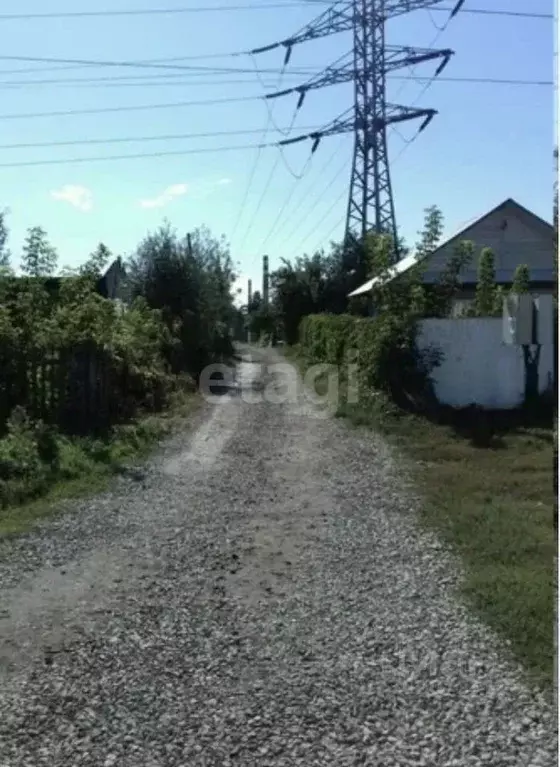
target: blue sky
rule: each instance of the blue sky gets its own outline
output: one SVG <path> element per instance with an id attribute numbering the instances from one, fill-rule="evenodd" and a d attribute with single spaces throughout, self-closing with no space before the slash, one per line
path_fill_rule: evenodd
<path id="1" fill-rule="evenodd" d="M 275 141 L 283 137 L 273 127 L 261 97 L 265 88 L 290 87 L 306 80 L 305 70 L 320 70 L 350 49 L 351 37 L 347 33 L 295 47 L 286 73 L 281 80 L 282 50 L 257 57 L 196 58 L 214 54 L 242 51 L 284 38 L 314 18 L 324 8 L 303 0 L 288 7 L 118 17 L 0 20 L 3 42 L 0 60 L 1 116 L 243 98 L 235 102 L 61 116 L 0 119 L 0 164 L 205 148 L 204 153 L 85 163 L 1 167 L 0 205 L 10 209 L 11 245 L 17 260 L 26 228 L 42 224 L 60 254 L 60 265 L 79 265 L 101 239 L 117 254 L 129 254 L 146 232 L 157 227 L 166 216 L 183 233 L 203 223 L 228 238 L 245 283 L 250 275 L 256 288 L 261 281 L 261 256 L 267 252 L 273 270 L 280 260 L 311 251 L 342 236 L 352 149 L 351 135 L 325 138 L 310 163 L 308 142 L 287 148 L 279 161 L 277 148 L 261 150 L 251 186 L 247 186 L 258 150 L 221 151 L 219 147 Z M 427 205 L 441 206 L 449 233 L 511 196 L 548 220 L 552 214 L 553 87 L 449 82 L 442 78 L 421 95 L 423 82 L 392 80 L 387 97 L 399 103 L 438 109 L 439 113 L 426 131 L 407 147 L 404 141 L 416 133 L 412 122 L 389 136 L 392 176 L 398 224 L 405 237 L 413 242 Z M 553 80 L 553 21 L 460 13 L 433 42 L 447 14 L 419 11 L 389 22 L 388 43 L 452 48 L 457 53 L 441 77 Z M 10 56 L 124 61 L 188 57 L 178 65 L 247 70 L 239 72 L 159 70 L 106 67 L 54 68 L 58 65 L 3 59 Z M 352 105 L 352 87 L 343 85 L 309 93 L 292 129 L 322 126 Z M 78 10 L 174 8 L 248 5 L 252 0 L 119 0 L 101 5 L 83 0 Z M 466 0 L 466 8 L 552 12 L 552 0 Z M 273 123 L 287 129 L 294 112 L 295 96 L 274 101 Z M 222 132 L 222 136 L 103 144 L 107 139 Z M 15 143 L 97 140 L 102 143 L 57 147 L 1 148 Z M 46 12 L 45 0 L 19 0 L 18 14 Z M 48 4 L 48 12 L 77 10 L 74 0 L 58 0 Z M 415 76 L 432 75 L 433 65 L 418 66 Z M 259 0 L 261 6 L 290 0 Z M 91 82 L 48 82 L 84 78 Z M 257 76 L 255 66 L 272 71 Z"/>

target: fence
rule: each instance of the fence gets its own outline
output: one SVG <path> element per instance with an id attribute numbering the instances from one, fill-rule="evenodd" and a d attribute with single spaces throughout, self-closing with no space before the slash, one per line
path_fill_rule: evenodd
<path id="1" fill-rule="evenodd" d="M 69 349 L 35 350 L 22 350 L 11 348 L 0 348 L 0 431 L 4 428 L 7 420 L 14 407 L 23 406 L 31 417 L 56 426 L 67 434 L 93 434 L 107 430 L 111 425 L 129 420 L 140 408 L 159 410 L 163 404 L 163 394 L 157 378 L 151 382 L 135 373 L 128 365 L 116 362 L 105 350 L 88 344 Z"/>
<path id="2" fill-rule="evenodd" d="M 465 318 L 461 319 L 428 319 L 422 321 L 418 342 L 419 349 L 438 348 L 442 354 L 441 364 L 433 371 L 432 376 L 436 396 L 440 403 L 457 407 L 466 407 L 473 404 L 489 409 L 513 409 L 523 404 L 525 391 L 525 365 L 522 347 L 505 344 L 503 340 L 503 321 L 498 318 Z M 550 311 L 539 314 L 539 336 L 541 344 L 538 372 L 538 385 L 541 392 L 552 386 L 553 364 L 552 319 Z"/>

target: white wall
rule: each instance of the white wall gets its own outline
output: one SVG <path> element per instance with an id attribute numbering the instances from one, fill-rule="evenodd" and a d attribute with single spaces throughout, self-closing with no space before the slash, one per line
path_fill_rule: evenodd
<path id="1" fill-rule="evenodd" d="M 524 396 L 525 374 L 523 351 L 520 347 L 506 345 L 503 341 L 503 323 L 501 318 L 463 318 L 459 319 L 427 319 L 422 321 L 418 341 L 419 350 L 426 349 L 432 345 L 440 349 L 443 354 L 442 364 L 431 373 L 437 399 L 443 404 L 460 407 L 476 404 L 489 409 L 510 409 L 522 405 Z M 551 385 L 553 365 L 552 330 L 552 306 L 548 303 L 539 313 L 539 336 L 542 340 L 539 368 L 539 390 L 544 391 Z"/>

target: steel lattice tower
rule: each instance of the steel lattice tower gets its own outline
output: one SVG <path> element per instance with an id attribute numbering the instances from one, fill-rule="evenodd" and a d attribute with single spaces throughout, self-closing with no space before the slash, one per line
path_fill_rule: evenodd
<path id="1" fill-rule="evenodd" d="M 296 44 L 344 31 L 353 31 L 353 50 L 351 55 L 345 56 L 303 85 L 268 95 L 271 99 L 293 92 L 299 93 L 298 109 L 302 106 L 307 91 L 344 82 L 354 82 L 354 107 L 319 132 L 284 140 L 279 144 L 287 144 L 311 138 L 314 152 L 322 137 L 344 132 L 354 131 L 355 139 L 346 221 L 345 240 L 360 240 L 370 231 L 389 234 L 397 247 L 398 238 L 387 148 L 387 128 L 393 124 L 423 117 L 419 130 L 423 130 L 437 113 L 432 109 L 419 109 L 388 103 L 386 99 L 386 77 L 388 72 L 434 60 L 440 60 L 435 75 L 439 74 L 453 56 L 450 49 L 436 50 L 387 45 L 385 39 L 386 22 L 391 18 L 417 10 L 437 6 L 443 0 L 340 0 L 291 38 L 253 51 L 259 53 L 281 46 L 286 47 L 285 66 L 290 59 L 292 47 Z M 450 16 L 456 15 L 465 0 L 458 0 Z"/>

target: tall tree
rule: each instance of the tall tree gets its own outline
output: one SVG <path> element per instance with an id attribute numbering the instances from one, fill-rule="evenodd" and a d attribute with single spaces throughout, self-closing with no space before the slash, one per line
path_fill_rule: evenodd
<path id="1" fill-rule="evenodd" d="M 52 275 L 56 269 L 58 258 L 56 250 L 49 242 L 45 230 L 37 226 L 28 229 L 26 238 L 23 247 L 23 252 L 21 260 L 21 270 L 29 276 L 36 277 L 43 277 Z"/>
<path id="2" fill-rule="evenodd" d="M 5 274 L 11 272 L 11 254 L 7 246 L 7 243 L 9 235 L 9 230 L 6 221 L 7 212 L 5 210 L 0 212 L 0 274 Z"/>
<path id="3" fill-rule="evenodd" d="M 495 259 L 493 251 L 489 248 L 483 248 L 480 254 L 478 268 L 478 280 L 476 290 L 475 308 L 477 316 L 488 316 L 494 314 L 495 304 L 496 283 L 495 276 Z"/>
<path id="4" fill-rule="evenodd" d="M 528 293 L 530 289 L 530 274 L 528 265 L 524 264 L 521 264 L 516 267 L 513 278 L 511 293 L 520 294 Z"/>
<path id="5" fill-rule="evenodd" d="M 419 240 L 416 245 L 415 251 L 418 260 L 422 259 L 434 251 L 440 243 L 443 232 L 444 219 L 442 211 L 437 206 L 433 205 L 425 209 L 424 225 L 422 230 L 419 234 Z"/>
<path id="6" fill-rule="evenodd" d="M 85 276 L 100 277 L 112 256 L 112 253 L 104 243 L 100 242 L 96 249 L 92 252 L 87 260 L 79 269 L 79 273 Z"/>
<path id="7" fill-rule="evenodd" d="M 235 309 L 233 301 L 232 288 L 235 276 L 229 250 L 223 238 L 215 239 L 206 228 L 197 229 L 189 236 L 181 238 L 167 221 L 158 230 L 144 238 L 127 266 L 132 295 L 143 296 L 151 307 L 162 311 L 163 320 L 180 344 L 169 351 L 169 358 L 175 369 L 185 369 L 196 374 L 213 359 L 229 352 L 231 348 L 230 332 L 235 323 Z"/>

